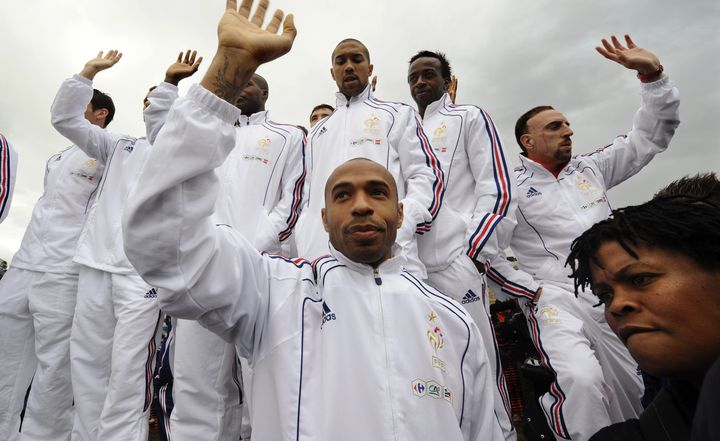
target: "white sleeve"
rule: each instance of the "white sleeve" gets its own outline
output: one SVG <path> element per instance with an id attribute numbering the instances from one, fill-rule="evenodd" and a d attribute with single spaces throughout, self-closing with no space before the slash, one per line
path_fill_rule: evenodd
<path id="1" fill-rule="evenodd" d="M 439 212 L 444 194 L 444 173 L 426 135 L 423 130 L 416 111 L 408 106 L 402 106 L 398 113 L 398 119 L 393 126 L 389 136 L 390 145 L 398 152 L 404 182 L 397 182 L 398 186 L 405 186 L 406 194 L 402 201 L 404 209 L 404 221 L 397 235 L 397 242 L 402 245 L 402 241 L 413 240 L 413 233 L 422 234 L 431 230 L 433 221 Z"/>
<path id="2" fill-rule="evenodd" d="M 84 116 L 86 109 L 92 98 L 93 94 L 92 82 L 86 78 L 76 74 L 63 82 L 57 94 L 51 107 L 51 121 L 53 126 L 58 132 L 80 148 L 87 155 L 98 160 L 102 164 L 106 164 L 120 136 L 109 132 L 98 126 L 91 124 Z"/>
<path id="3" fill-rule="evenodd" d="M 494 289 L 498 298 L 505 299 L 509 298 L 523 300 L 534 300 L 536 291 L 541 287 L 531 275 L 519 269 L 516 270 L 507 259 L 504 252 L 502 252 L 494 257 L 486 272 L 488 281 Z"/>
<path id="4" fill-rule="evenodd" d="M 467 245 L 467 254 L 473 259 L 483 264 L 491 260 L 508 246 L 514 228 L 516 224 L 513 214 L 517 204 L 511 192 L 516 188 L 510 173 L 500 137 L 490 116 L 480 108 L 478 116 L 470 120 L 465 131 L 468 160 L 475 182 L 474 197 L 475 205 L 466 235 Z"/>
<path id="5" fill-rule="evenodd" d="M 150 104 L 143 112 L 144 121 L 146 129 L 146 136 L 150 144 L 153 144 L 160 130 L 166 121 L 167 115 L 172 105 L 179 96 L 177 86 L 166 82 L 162 82 L 153 90 L 148 95 L 148 99 Z"/>
<path id="6" fill-rule="evenodd" d="M 269 214 L 269 219 L 271 235 L 267 235 L 254 241 L 257 248 L 264 251 L 279 250 L 281 242 L 285 241 L 291 234 L 301 212 L 303 191 L 306 174 L 305 169 L 305 157 L 307 140 L 301 129 L 293 130 L 287 144 L 288 148 L 287 158 L 282 172 L 281 187 L 281 198 Z"/>
<path id="7" fill-rule="evenodd" d="M 13 148 L 3 135 L 0 133 L 0 223 L 5 219 L 9 212 L 15 185 L 17 168 L 17 154 Z"/>
<path id="8" fill-rule="evenodd" d="M 612 188 L 637 173 L 652 160 L 654 156 L 667 148 L 680 122 L 679 117 L 679 93 L 667 76 L 657 81 L 650 83 L 641 83 L 641 106 L 634 116 L 632 128 L 628 134 L 617 138 L 609 145 L 596 151 L 582 156 L 596 164 L 602 175 L 608 189 Z"/>
<path id="9" fill-rule="evenodd" d="M 263 257 L 241 236 L 228 227 L 215 225 L 211 220 L 220 184 L 214 170 L 222 164 L 235 145 L 235 129 L 233 125 L 239 116 L 239 110 L 199 86 L 193 86 L 185 98 L 178 99 L 169 112 L 165 126 L 157 138 L 135 188 L 128 198 L 123 218 L 124 245 L 127 257 L 144 280 L 158 288 L 158 298 L 162 310 L 175 317 L 198 320 L 201 324 L 228 341 L 235 342 L 243 356 L 250 357 L 267 319 L 271 273 L 269 259 Z"/>

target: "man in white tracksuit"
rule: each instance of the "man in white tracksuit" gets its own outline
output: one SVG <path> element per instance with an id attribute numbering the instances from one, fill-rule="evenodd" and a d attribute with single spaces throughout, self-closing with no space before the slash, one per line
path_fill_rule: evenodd
<path id="1" fill-rule="evenodd" d="M 106 132 L 88 123 L 82 116 L 92 90 L 92 80 L 97 73 L 113 66 L 122 56 L 115 50 L 88 61 L 81 73 L 65 81 L 58 92 L 51 110 L 53 126 L 87 154 L 106 164 L 103 177 L 79 240 L 74 261 L 80 264 L 77 300 L 70 341 L 71 366 L 75 408 L 75 421 L 73 427 L 73 440 L 145 440 L 148 432 L 148 413 L 152 395 L 152 376 L 161 316 L 156 297 L 156 290 L 141 279 L 124 255 L 120 219 L 126 197 L 144 163 L 151 141 L 144 138 L 137 139 Z M 150 105 L 144 113 L 148 134 L 157 133 L 164 120 L 166 110 L 157 112 Z"/>
<path id="2" fill-rule="evenodd" d="M 509 397 L 489 311 L 489 298 L 484 277 L 485 265 L 508 246 L 515 220 L 507 215 L 514 212 L 515 203 L 512 197 L 512 184 L 501 140 L 492 120 L 485 110 L 471 105 L 454 105 L 447 91 L 452 77 L 450 64 L 443 54 L 422 50 L 411 58 L 408 73 L 408 84 L 422 120 L 423 127 L 444 170 L 446 190 L 443 207 L 430 232 L 418 238 L 419 255 L 428 272 L 428 283 L 465 306 L 480 329 L 489 358 L 493 363 L 493 372 L 496 383 L 495 412 L 507 440 L 514 440 L 517 436 L 512 424 Z"/>
<path id="3" fill-rule="evenodd" d="M 231 227 L 214 225 L 213 215 L 219 183 L 215 172 L 236 145 L 234 123 L 239 115 L 233 103 L 256 67 L 289 51 L 296 32 L 291 17 L 284 22 L 282 35 L 274 35 L 283 17 L 278 10 L 266 31 L 260 30 L 265 8 L 259 8 L 251 22 L 246 19 L 250 5 L 244 3 L 238 14 L 231 0 L 220 23 L 218 51 L 202 83 L 176 102 L 128 204 L 123 220 L 126 252 L 143 277 L 157 286 L 161 303 L 171 314 L 196 319 L 226 340 L 235 343 L 254 369 L 251 415 L 254 440 L 409 439 L 480 440 L 502 435 L 486 399 L 493 387 L 488 364 L 476 325 L 459 304 L 445 297 L 402 268 L 404 257 L 393 252 L 397 229 L 403 222 L 403 210 L 392 175 L 380 165 L 368 159 L 355 159 L 340 166 L 328 179 L 326 207 L 321 216 L 330 238 L 332 255 L 313 262 L 261 254 Z"/>
<path id="4" fill-rule="evenodd" d="M 16 178 L 17 164 L 17 154 L 11 145 L 4 136 L 0 132 L 0 223 L 6 218 L 9 212 Z"/>
<path id="5" fill-rule="evenodd" d="M 405 207 L 405 221 L 398 234 L 398 243 L 408 259 L 408 269 L 422 278 L 426 277 L 425 269 L 418 259 L 415 233 L 422 234 L 430 230 L 433 220 L 440 210 L 444 191 L 442 170 L 418 119 L 416 111 L 406 104 L 385 102 L 374 98 L 368 79 L 373 69 L 367 48 L 357 40 L 347 39 L 340 42 L 333 52 L 331 73 L 338 86 L 336 109 L 331 115 L 314 126 L 308 136 L 307 175 L 303 199 L 305 206 L 295 233 L 298 254 L 313 259 L 328 253 L 328 238 L 318 214 L 324 203 L 324 185 L 331 172 L 339 165 L 350 158 L 363 157 L 374 160 L 387 168 L 399 184 L 401 198 Z"/>
<path id="6" fill-rule="evenodd" d="M 23 422 L 22 440 L 68 440 L 71 434 L 73 419 L 73 399 L 70 375 L 69 341 L 77 291 L 79 265 L 72 262 L 75 248 L 90 205 L 102 176 L 104 165 L 86 155 L 81 149 L 74 145 L 51 156 L 45 165 L 44 192 L 35 206 L 19 250 L 14 256 L 11 267 L 0 282 L 0 368 L 0 394 L 3 398 L 0 410 L 0 439 L 11 441 L 19 438 L 20 415 L 28 386 L 32 383 Z M 114 106 L 111 98 L 96 89 L 88 107 L 88 120 L 101 129 L 111 122 L 114 112 Z"/>
<path id="7" fill-rule="evenodd" d="M 677 90 L 662 72 L 662 66 L 654 54 L 633 44 L 627 35 L 627 49 L 614 36 L 611 43 L 603 39 L 604 47 L 596 49 L 604 56 L 638 72 L 641 83 L 641 105 L 634 117 L 632 131 L 613 140 L 611 144 L 588 154 L 572 157 L 572 131 L 563 115 L 548 106 L 534 108 L 519 119 L 516 128 L 516 137 L 523 151 L 516 172 L 518 209 L 517 222 L 510 245 L 520 264 L 520 271 L 514 271 L 504 257 L 496 259 L 487 275 L 505 294 L 518 298 L 528 320 L 530 331 L 543 363 L 555 373 L 557 379 L 540 399 L 550 426 L 560 439 L 586 440 L 602 427 L 635 417 L 642 411 L 640 400 L 644 388 L 636 363 L 608 326 L 601 308 L 592 308 L 596 302 L 590 294 L 581 293 L 576 299 L 566 263 L 572 240 L 595 223 L 608 217 L 611 211 L 606 191 L 638 173 L 656 154 L 666 150 L 679 122 L 679 98 Z"/>
<path id="8" fill-rule="evenodd" d="M 229 225 L 241 234 L 258 250 L 273 253 L 280 252 L 281 243 L 288 238 L 298 218 L 304 177 L 304 163 L 305 135 L 298 127 L 271 121 L 265 105 L 269 95 L 269 88 L 264 78 L 255 74 L 240 95 L 237 107 L 242 111 L 236 131 L 237 145 L 218 172 L 221 191 L 216 203 L 215 223 Z M 241 422 L 248 399 L 246 391 L 242 386 L 248 378 L 247 368 L 243 370 L 243 380 L 234 344 L 226 342 L 193 320 L 178 320 L 176 334 L 174 364 L 174 395 L 175 405 L 171 418 L 172 437 L 174 441 L 205 439 L 211 441 L 249 439 L 250 434 L 248 421 Z"/>

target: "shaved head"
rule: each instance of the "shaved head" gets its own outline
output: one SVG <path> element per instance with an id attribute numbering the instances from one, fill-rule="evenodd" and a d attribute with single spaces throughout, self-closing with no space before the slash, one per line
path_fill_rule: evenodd
<path id="1" fill-rule="evenodd" d="M 269 93 L 269 87 L 267 82 L 265 78 L 258 74 L 254 74 L 252 78 L 256 85 L 262 90 L 267 93 Z"/>
<path id="2" fill-rule="evenodd" d="M 356 173 L 360 170 L 371 170 L 377 173 L 387 181 L 394 195 L 394 200 L 398 201 L 398 194 L 396 182 L 394 178 L 385 167 L 374 161 L 366 158 L 355 158 L 347 161 L 336 168 L 329 177 L 326 183 L 324 192 L 327 206 L 327 199 L 336 183 L 349 173 Z"/>
<path id="3" fill-rule="evenodd" d="M 366 58 L 368 63 L 370 63 L 370 57 L 368 48 L 360 41 L 354 38 L 346 38 L 339 42 L 336 46 L 332 53 L 331 60 L 334 60 L 336 52 L 338 47 L 345 43 L 354 43 L 361 46 L 363 52 Z"/>

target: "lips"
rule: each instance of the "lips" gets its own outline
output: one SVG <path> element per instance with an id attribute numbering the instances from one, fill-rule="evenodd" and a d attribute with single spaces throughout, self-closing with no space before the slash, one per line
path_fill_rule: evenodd
<path id="1" fill-rule="evenodd" d="M 384 229 L 372 224 L 358 224 L 349 226 L 346 230 L 349 236 L 356 240 L 361 242 L 374 240 Z"/>
<path id="2" fill-rule="evenodd" d="M 625 344 L 627 344 L 628 340 L 633 336 L 640 334 L 648 333 L 657 331 L 657 329 L 652 327 L 633 325 L 626 325 L 619 328 L 617 332 L 618 335 Z"/>
<path id="3" fill-rule="evenodd" d="M 356 75 L 352 74 L 348 74 L 343 78 L 343 82 L 347 82 L 358 81 L 358 77 Z"/>

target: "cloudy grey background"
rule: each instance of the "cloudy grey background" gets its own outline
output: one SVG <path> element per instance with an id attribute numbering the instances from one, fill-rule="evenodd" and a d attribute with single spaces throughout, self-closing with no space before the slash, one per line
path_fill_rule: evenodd
<path id="1" fill-rule="evenodd" d="M 482 105 L 492 115 L 504 139 L 506 152 L 515 164 L 518 150 L 513 137 L 514 122 L 520 113 L 538 104 L 550 104 L 566 114 L 573 126 L 575 154 L 589 151 L 608 143 L 615 135 L 627 132 L 638 103 L 638 81 L 632 73 L 598 55 L 593 48 L 602 37 L 631 33 L 637 44 L 655 51 L 682 94 L 681 125 L 669 151 L 655 159 L 643 172 L 610 192 L 615 207 L 645 201 L 659 187 L 685 174 L 720 168 L 720 144 L 715 136 L 720 119 L 720 3 L 716 0 L 686 1 L 655 0 L 615 1 L 556 0 L 456 1 L 404 0 L 352 2 L 345 0 L 275 0 L 271 6 L 294 12 L 299 33 L 292 53 L 258 71 L 270 81 L 269 107 L 276 121 L 305 124 L 311 107 L 320 102 L 334 103 L 335 86 L 329 74 L 331 51 L 340 39 L 351 36 L 366 42 L 379 79 L 378 98 L 412 103 L 405 80 L 408 58 L 420 49 L 445 50 L 459 79 L 458 102 Z M 118 110 L 109 130 L 142 136 L 141 100 L 149 86 L 163 80 L 165 70 L 181 49 L 195 48 L 207 58 L 197 75 L 181 84 L 181 93 L 205 71 L 216 45 L 215 27 L 224 7 L 224 0 L 169 1 L 45 0 L 32 2 L 5 0 L 0 8 L 0 129 L 20 153 L 17 182 L 10 215 L 0 227 L 0 258 L 8 259 L 16 252 L 36 200 L 41 195 L 46 157 L 71 144 L 55 132 L 49 122 L 49 108 L 60 81 L 81 69 L 99 50 L 118 49 L 125 53 L 119 65 L 96 76 L 95 86 L 112 94 Z"/>

